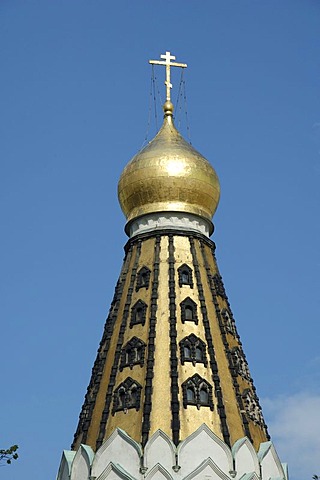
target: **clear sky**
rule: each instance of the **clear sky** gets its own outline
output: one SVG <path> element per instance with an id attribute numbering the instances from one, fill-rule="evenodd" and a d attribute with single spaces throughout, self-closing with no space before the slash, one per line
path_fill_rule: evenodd
<path id="1" fill-rule="evenodd" d="M 147 61 L 169 50 L 189 66 L 185 73 L 189 122 L 192 144 L 211 161 L 221 180 L 222 197 L 214 220 L 218 262 L 269 429 L 282 461 L 288 461 L 292 480 L 307 480 L 320 471 L 320 302 L 319 298 L 320 276 L 320 2 L 316 0 L 176 0 L 172 1 L 132 0 L 0 0 L 0 45 L 1 279 L 0 286 L 2 391 L 0 415 L 1 449 L 18 442 L 21 458 L 12 466 L 0 468 L 0 478 L 32 480 L 55 479 L 62 451 L 70 446 L 123 257 L 125 220 L 117 202 L 117 182 L 122 169 L 143 143 L 147 131 L 151 69 Z M 160 66 L 156 72 L 160 90 L 165 76 Z M 173 94 L 177 93 L 179 78 L 175 73 Z M 154 119 L 149 138 L 156 132 Z"/>

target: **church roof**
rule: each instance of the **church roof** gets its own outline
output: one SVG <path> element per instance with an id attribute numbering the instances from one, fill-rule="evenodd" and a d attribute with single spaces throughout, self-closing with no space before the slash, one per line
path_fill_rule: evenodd
<path id="1" fill-rule="evenodd" d="M 173 104 L 168 100 L 164 105 L 164 119 L 163 126 L 153 140 L 130 161 L 122 173 L 118 186 L 118 194 L 121 207 L 129 222 L 143 215 L 158 212 L 183 212 L 197 215 L 210 221 L 217 208 L 220 196 L 220 185 L 216 172 L 208 161 L 183 138 L 174 126 L 173 117 Z"/>

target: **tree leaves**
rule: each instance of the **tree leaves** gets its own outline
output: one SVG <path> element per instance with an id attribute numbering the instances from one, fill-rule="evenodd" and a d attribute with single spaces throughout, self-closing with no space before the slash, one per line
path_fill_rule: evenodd
<path id="1" fill-rule="evenodd" d="M 16 460 L 18 457 L 19 456 L 17 452 L 18 448 L 19 448 L 18 445 L 14 445 L 6 449 L 0 449 L 0 465 L 2 461 L 4 461 L 8 464 L 12 464 L 12 460 Z"/>

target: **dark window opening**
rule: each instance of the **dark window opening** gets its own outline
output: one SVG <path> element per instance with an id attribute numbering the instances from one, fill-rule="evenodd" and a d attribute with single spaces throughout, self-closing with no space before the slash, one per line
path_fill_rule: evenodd
<path id="1" fill-rule="evenodd" d="M 133 337 L 123 348 L 121 352 L 120 371 L 121 371 L 126 367 L 130 367 L 131 370 L 134 365 L 138 365 L 143 366 L 145 353 L 146 344 L 142 341 L 136 337 Z"/>
<path id="2" fill-rule="evenodd" d="M 132 308 L 131 313 L 131 314 L 130 328 L 135 325 L 140 324 L 145 325 L 146 315 L 147 306 L 142 300 L 138 300 Z"/>
<path id="3" fill-rule="evenodd" d="M 181 274 L 182 283 L 184 284 L 188 284 L 190 280 L 189 281 L 189 276 L 188 272 L 184 271 Z"/>
<path id="4" fill-rule="evenodd" d="M 126 393 L 124 389 L 122 387 L 119 391 L 119 405 L 120 407 L 124 407 L 125 405 L 125 398 L 126 394 L 124 393 Z"/>
<path id="5" fill-rule="evenodd" d="M 192 271 L 191 268 L 186 264 L 184 264 L 178 268 L 179 281 L 179 285 L 180 287 L 183 285 L 189 285 L 192 289 L 193 287 Z"/>
<path id="6" fill-rule="evenodd" d="M 203 361 L 203 352 L 201 348 L 200 347 L 196 347 L 195 352 L 195 357 L 197 361 Z"/>
<path id="7" fill-rule="evenodd" d="M 139 411 L 140 405 L 141 389 L 142 389 L 141 385 L 130 377 L 129 377 L 117 387 L 114 392 L 113 399 L 113 407 L 112 412 L 113 416 L 117 411 L 122 411 L 127 414 L 128 409 L 134 408 Z"/>
<path id="8" fill-rule="evenodd" d="M 196 395 L 194 389 L 192 388 L 187 388 L 187 398 L 188 402 L 190 402 L 194 403 L 196 399 Z"/>
<path id="9" fill-rule="evenodd" d="M 227 298 L 223 283 L 222 278 L 219 274 L 217 274 L 212 277 L 212 283 L 217 295 L 218 295 L 221 297 L 226 299 Z"/>
<path id="10" fill-rule="evenodd" d="M 207 367 L 206 346 L 205 342 L 195 335 L 191 333 L 190 335 L 181 340 L 179 344 L 180 345 L 180 349 L 181 363 L 184 364 L 184 362 L 192 362 L 194 366 L 197 363 L 202 363 Z"/>
<path id="11" fill-rule="evenodd" d="M 137 292 L 140 288 L 144 288 L 148 289 L 149 287 L 150 277 L 151 273 L 150 269 L 144 266 L 139 271 L 137 275 L 136 290 Z"/>
<path id="12" fill-rule="evenodd" d="M 234 320 L 232 316 L 227 309 L 223 309 L 221 312 L 221 313 L 223 320 L 225 331 L 231 334 L 235 337 L 239 337 L 238 336 L 236 329 Z"/>
<path id="13" fill-rule="evenodd" d="M 183 352 L 185 360 L 192 360 L 191 349 L 189 346 L 185 345 L 183 348 Z"/>
<path id="14" fill-rule="evenodd" d="M 192 321 L 198 324 L 197 310 L 197 306 L 196 304 L 191 298 L 187 297 L 186 299 L 182 301 L 180 305 L 181 311 L 181 320 L 184 324 L 185 321 Z"/>
<path id="15" fill-rule="evenodd" d="M 199 396 L 200 400 L 200 402 L 202 405 L 206 405 L 207 404 L 209 400 L 209 396 L 208 392 L 206 388 L 201 388 Z"/>
<path id="16" fill-rule="evenodd" d="M 197 373 L 187 380 L 182 384 L 183 400 L 184 408 L 187 408 L 188 405 L 194 405 L 199 409 L 202 407 L 209 407 L 212 411 L 214 407 L 212 395 L 212 386 L 206 380 L 202 378 Z"/>
<path id="17" fill-rule="evenodd" d="M 186 306 L 185 309 L 185 320 L 191 320 L 192 322 L 193 318 L 193 310 L 190 306 Z"/>
<path id="18" fill-rule="evenodd" d="M 144 312 L 143 309 L 139 307 L 139 308 L 136 309 L 136 316 L 135 321 L 136 319 L 135 323 L 142 323 L 143 321 Z"/>

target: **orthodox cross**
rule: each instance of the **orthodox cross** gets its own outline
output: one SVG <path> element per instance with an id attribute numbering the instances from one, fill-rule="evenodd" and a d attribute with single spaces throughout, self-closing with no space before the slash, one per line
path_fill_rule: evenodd
<path id="1" fill-rule="evenodd" d="M 164 59 L 163 61 L 159 60 L 149 60 L 149 64 L 164 65 L 166 66 L 166 78 L 165 82 L 166 88 L 166 99 L 167 101 L 171 101 L 170 94 L 170 89 L 172 88 L 172 84 L 170 82 L 170 67 L 177 67 L 186 68 L 187 64 L 172 62 L 170 61 L 176 59 L 176 57 L 172 55 L 171 54 L 170 52 L 166 51 L 166 53 L 161 55 L 161 58 Z"/>

